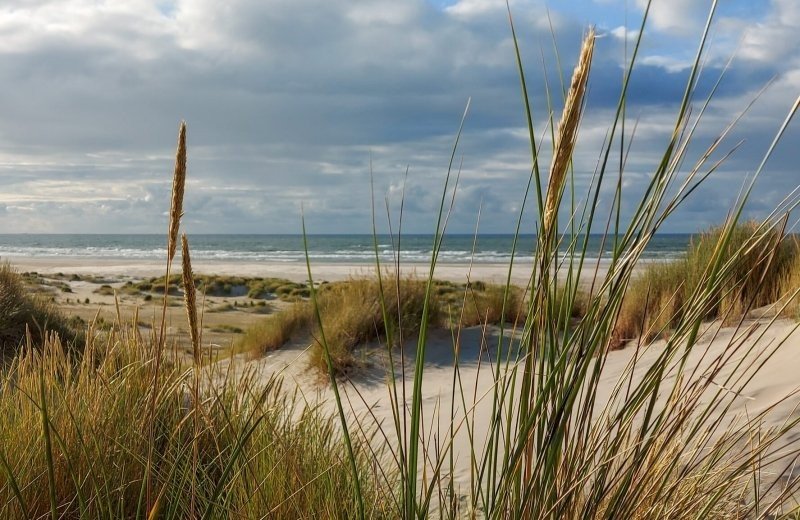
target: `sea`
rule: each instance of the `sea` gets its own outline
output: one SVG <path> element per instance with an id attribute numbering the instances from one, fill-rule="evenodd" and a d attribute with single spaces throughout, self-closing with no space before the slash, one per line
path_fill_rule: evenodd
<path id="1" fill-rule="evenodd" d="M 375 238 L 371 235 L 350 234 L 307 235 L 307 250 L 302 235 L 232 234 L 197 234 L 189 237 L 193 258 L 214 261 L 237 262 L 304 262 L 307 254 L 312 262 L 360 264 L 372 264 L 375 260 Z M 158 234 L 0 234 L 0 261 L 4 258 L 98 258 L 136 260 L 165 259 L 165 235 Z M 514 241 L 514 235 L 497 234 L 467 235 L 449 234 L 444 236 L 438 256 L 438 263 L 507 263 L 511 258 Z M 389 262 L 398 258 L 404 263 L 430 262 L 434 240 L 432 235 L 409 235 L 400 236 L 377 235 L 377 251 L 382 262 Z M 672 259 L 684 254 L 693 234 L 659 234 L 654 236 L 643 256 L 644 259 Z M 608 257 L 614 242 L 613 237 L 598 235 L 589 235 L 586 258 Z M 520 235 L 517 240 L 515 260 L 522 262 L 532 259 L 536 241 L 535 235 Z M 566 251 L 568 239 L 561 241 L 561 250 Z"/>

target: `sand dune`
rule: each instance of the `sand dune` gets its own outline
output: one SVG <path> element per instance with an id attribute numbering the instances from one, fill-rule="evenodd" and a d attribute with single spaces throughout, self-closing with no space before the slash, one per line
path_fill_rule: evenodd
<path id="1" fill-rule="evenodd" d="M 763 432 L 790 422 L 800 422 L 800 332 L 794 320 L 747 319 L 740 327 L 724 327 L 719 323 L 706 323 L 704 334 L 690 354 L 682 372 L 686 383 L 703 379 L 703 370 L 715 362 L 723 362 L 724 368 L 709 386 L 703 399 L 718 391 L 728 393 L 731 405 L 724 413 L 723 424 L 742 424 L 749 418 L 772 407 L 761 426 Z M 461 331 L 459 368 L 467 414 L 458 396 L 454 411 L 450 406 L 454 377 L 452 336 L 447 331 L 434 331 L 429 338 L 423 385 L 424 437 L 431 440 L 428 450 L 442 449 L 448 440 L 451 410 L 458 428 L 453 445 L 455 464 L 453 478 L 457 489 L 467 490 L 470 485 L 471 446 L 466 429 L 473 428 L 478 449 L 482 448 L 491 416 L 491 393 L 494 380 L 489 364 L 499 336 L 498 328 L 474 327 Z M 283 376 L 287 390 L 298 389 L 310 403 L 321 403 L 335 413 L 332 389 L 318 373 L 308 370 L 304 343 L 300 342 L 255 360 L 243 355 L 221 363 L 219 368 L 235 374 L 251 373 L 263 378 L 276 374 Z M 382 427 L 392 443 L 396 442 L 385 359 L 374 351 L 369 355 L 374 369 L 342 385 L 349 415 L 360 418 L 365 427 Z M 596 402 L 613 407 L 612 390 L 621 378 L 633 377 L 634 383 L 640 381 L 665 344 L 663 339 L 641 349 L 629 348 L 608 353 Z M 399 394 L 405 381 L 407 400 L 410 404 L 414 348 L 409 345 L 405 351 L 407 371 L 405 377 L 398 371 L 395 380 Z M 800 447 L 800 426 L 795 426 L 781 445 L 786 454 Z M 796 477 L 797 473 L 789 459 L 775 469 L 784 479 Z M 755 343 L 756 347 L 746 356 L 741 354 L 743 347 Z M 677 377 L 677 368 L 664 379 L 667 385 Z M 635 369 L 629 370 L 636 355 Z"/>

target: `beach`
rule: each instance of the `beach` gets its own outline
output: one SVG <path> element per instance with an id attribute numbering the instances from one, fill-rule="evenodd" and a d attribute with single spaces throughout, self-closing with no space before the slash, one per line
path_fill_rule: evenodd
<path id="1" fill-rule="evenodd" d="M 488 456 L 482 451 L 497 433 L 492 421 L 494 401 L 503 382 L 523 377 L 523 358 L 507 357 L 525 335 L 523 323 L 512 319 L 501 328 L 497 318 L 477 325 L 438 324 L 426 333 L 423 363 L 417 363 L 418 347 L 416 334 L 406 337 L 402 348 L 387 349 L 381 334 L 350 348 L 352 370 L 339 377 L 340 402 L 315 349 L 317 333 L 310 321 L 305 330 L 285 332 L 283 343 L 267 346 L 269 328 L 262 328 L 308 300 L 308 296 L 284 298 L 280 293 L 260 295 L 252 290 L 261 280 L 280 279 L 306 288 L 309 277 L 305 261 L 225 260 L 200 256 L 191 266 L 196 279 L 217 280 L 217 286 L 197 302 L 201 318 L 199 351 L 191 343 L 182 292 L 172 293 L 163 309 L 169 358 L 179 366 L 190 366 L 197 357 L 204 360 L 202 392 L 212 395 L 221 388 L 237 388 L 252 392 L 280 381 L 280 396 L 302 405 L 291 413 L 296 422 L 311 408 L 330 417 L 340 435 L 339 403 L 358 445 L 370 445 L 376 454 L 400 453 L 404 449 L 398 433 L 409 435 L 408 415 L 397 425 L 398 409 L 410 414 L 415 376 L 419 372 L 420 448 L 426 454 L 415 469 L 420 483 L 435 474 L 468 509 L 467 498 L 479 496 L 474 476 Z M 758 490 L 763 500 L 779 499 L 784 508 L 797 504 L 796 445 L 800 440 L 800 389 L 795 369 L 800 363 L 800 333 L 797 321 L 780 315 L 780 302 L 747 312 L 740 320 L 710 319 L 703 322 L 686 358 L 679 356 L 665 363 L 660 380 L 664 388 L 680 389 L 694 409 L 715 408 L 703 420 L 712 425 L 707 434 L 682 440 L 688 452 L 723 450 L 732 441 L 745 457 L 747 443 L 736 435 L 768 437 L 773 431 L 782 432 L 770 445 L 769 461 L 760 469 L 768 473 Z M 64 314 L 105 329 L 116 323 L 137 323 L 138 332 L 148 337 L 160 327 L 163 282 L 166 260 L 162 258 L 122 258 L 85 252 L 79 255 L 2 257 L 53 300 Z M 603 365 L 594 387 L 592 422 L 603 425 L 631 405 L 619 388 L 642 388 L 665 351 L 680 352 L 686 340 L 665 335 L 644 341 L 634 337 L 595 359 Z M 451 290 L 455 298 L 445 305 L 469 310 L 467 287 L 484 287 L 480 283 L 527 288 L 533 267 L 530 260 L 518 261 L 510 271 L 508 262 L 437 262 L 434 271 L 436 299 Z M 311 271 L 316 286 L 377 279 L 374 262 L 311 259 Z M 608 274 L 609 262 L 588 258 L 580 276 L 577 291 L 596 294 Z M 431 268 L 427 262 L 400 262 L 400 278 L 424 283 Z M 634 280 L 643 273 L 658 277 L 660 271 L 647 271 L 648 265 L 682 269 L 683 264 L 648 257 L 629 268 Z M 351 312 L 345 290 L 335 304 L 344 315 L 360 312 L 368 330 L 381 327 L 367 306 Z M 654 412 L 659 415 L 671 402 L 666 392 L 653 392 Z M 572 327 L 595 327 L 581 313 L 572 317 Z M 447 496 L 432 496 L 430 510 L 438 510 Z M 180 275 L 181 253 L 177 253 L 171 273 Z M 512 362 L 497 373 L 498 355 Z M 392 262 L 381 262 L 382 271 L 393 273 Z M 562 281 L 567 273 L 564 261 L 558 275 Z M 681 432 L 670 434 L 670 442 L 679 441 Z M 511 390 L 515 399 L 520 400 L 519 390 Z M 601 426 L 594 435 L 605 435 Z"/>
<path id="2" fill-rule="evenodd" d="M 715 319 L 704 323 L 691 353 L 681 368 L 676 362 L 663 378 L 663 385 L 675 384 L 678 375 L 700 381 L 715 363 L 721 366 L 700 400 L 701 404 L 721 392 L 729 404 L 717 418 L 723 424 L 743 426 L 752 416 L 764 413 L 757 425 L 746 426 L 765 433 L 788 424 L 794 424 L 774 447 L 777 453 L 793 454 L 793 443 L 800 441 L 800 390 L 795 369 L 800 363 L 800 334 L 795 320 L 777 317 L 777 306 L 753 310 L 740 323 L 730 324 Z M 497 383 L 492 373 L 498 346 L 518 341 L 521 331 L 512 327 L 502 330 L 495 325 L 478 325 L 453 331 L 436 329 L 428 333 L 421 396 L 425 449 L 430 452 L 445 452 L 452 432 L 453 472 L 443 476 L 463 496 L 469 495 L 474 475 L 473 449 L 486 443 L 491 426 L 491 397 Z M 100 316 L 113 321 L 117 301 L 124 317 L 141 314 L 156 319 L 157 307 L 124 293 L 96 293 L 101 282 L 119 291 L 130 281 L 162 276 L 164 263 L 156 260 L 68 257 L 64 258 L 9 258 L 17 270 L 61 277 L 72 291 L 57 295 L 64 311 L 90 319 Z M 331 385 L 311 360 L 310 338 L 301 335 L 274 351 L 261 353 L 249 351 L 226 354 L 206 369 L 210 388 L 246 380 L 248 385 L 266 384 L 275 377 L 282 378 L 285 395 L 301 395 L 303 401 L 335 416 L 337 409 Z M 385 346 L 376 341 L 357 349 L 362 368 L 341 384 L 347 417 L 367 431 L 383 427 L 389 438 L 379 437 L 375 449 L 398 450 L 397 439 L 392 437 L 391 384 L 411 395 L 417 344 L 413 338 L 395 355 L 405 359 L 404 369 L 398 367 L 392 375 Z M 597 419 L 618 406 L 615 390 L 623 379 L 638 386 L 666 347 L 664 339 L 607 353 L 597 391 Z M 246 329 L 264 318 L 247 310 L 252 301 L 239 292 L 227 297 L 213 296 L 203 303 L 206 330 L 201 348 L 212 357 L 227 350 Z M 263 278 L 274 277 L 304 283 L 308 278 L 305 264 L 298 262 L 255 262 L 199 260 L 194 269 L 196 275 Z M 458 264 L 438 263 L 434 275 L 438 279 L 461 284 L 471 280 L 505 284 L 509 265 L 498 263 Z M 375 267 L 366 263 L 314 262 L 311 267 L 315 282 L 332 282 L 375 277 Z M 192 351 L 186 343 L 185 313 L 180 305 L 168 309 L 168 331 L 182 347 L 187 361 Z M 792 457 L 780 459 L 771 468 L 785 485 L 796 477 Z M 401 275 L 425 279 L 429 267 L 421 262 L 401 265 Z M 511 284 L 525 287 L 532 267 L 520 265 L 511 272 Z M 594 268 L 586 268 L 580 283 L 585 288 L 594 280 Z M 436 469 L 430 460 L 419 467 L 420 477 Z M 460 380 L 458 392 L 467 398 L 451 401 L 454 381 Z M 713 443 L 727 430 L 721 427 L 707 442 Z M 605 277 L 608 265 L 601 262 L 596 275 Z M 458 368 L 456 374 L 454 344 L 458 344 Z M 505 378 L 521 368 L 512 366 Z M 214 312 L 223 306 L 230 308 L 225 313 Z M 87 279 L 70 280 L 73 274 Z"/>
<path id="3" fill-rule="evenodd" d="M 675 361 L 662 383 L 668 388 L 680 377 L 690 381 L 700 378 L 717 362 L 724 366 L 699 401 L 706 404 L 722 395 L 729 406 L 715 413 L 714 417 L 722 426 L 707 441 L 706 450 L 731 430 L 744 427 L 754 435 L 768 436 L 771 432 L 788 425 L 794 425 L 774 446 L 772 456 L 778 461 L 769 467 L 770 474 L 779 476 L 777 489 L 769 489 L 766 499 L 771 498 L 800 475 L 794 459 L 800 437 L 800 387 L 796 369 L 800 364 L 800 332 L 797 321 L 763 317 L 744 320 L 741 325 L 733 327 L 714 322 L 705 323 L 696 347 L 682 369 Z M 455 462 L 452 475 L 444 475 L 444 479 L 453 481 L 458 493 L 468 495 L 474 470 L 473 449 L 481 450 L 486 443 L 492 416 L 492 396 L 497 383 L 493 374 L 496 349 L 502 332 L 497 327 L 463 329 L 459 335 L 458 379 L 454 377 L 453 337 L 449 331 L 435 331 L 429 335 L 422 387 L 422 414 L 424 418 L 425 448 L 429 453 L 443 453 L 448 449 L 451 424 L 456 428 L 452 444 Z M 332 414 L 336 414 L 336 402 L 330 385 L 321 383 L 319 374 L 308 369 L 308 346 L 301 341 L 258 358 L 241 355 L 220 362 L 215 372 L 221 380 L 235 375 L 267 382 L 274 376 L 282 377 L 289 392 L 299 391 L 303 401 L 321 406 Z M 397 450 L 392 414 L 390 378 L 385 356 L 374 355 L 372 370 L 352 378 L 341 386 L 347 415 L 365 430 L 382 428 L 389 439 L 378 436 L 376 448 L 387 443 Z M 653 363 L 664 352 L 665 340 L 659 340 L 639 349 L 634 346 L 607 354 L 597 393 L 595 420 L 605 420 L 620 408 L 619 398 L 613 398 L 621 381 L 629 381 L 634 387 L 642 383 Z M 405 350 L 407 370 L 404 375 L 398 368 L 394 383 L 399 391 L 411 395 L 415 354 L 414 343 L 409 343 Z M 435 459 L 431 459 L 420 471 L 420 477 L 435 470 Z M 454 381 L 460 381 L 454 407 L 452 399 Z M 506 378 L 522 370 L 521 365 L 502 375 Z M 516 334 L 505 331 L 505 344 Z M 692 443 L 698 439 L 686 438 L 684 443 L 698 448 Z M 662 396 L 657 407 L 663 407 L 666 397 Z M 757 424 L 749 422 L 760 414 Z M 751 378 L 743 389 L 738 386 Z"/>
<path id="4" fill-rule="evenodd" d="M 21 257 L 0 257 L 9 262 L 20 272 L 36 272 L 42 274 L 65 274 L 94 275 L 127 279 L 156 277 L 164 274 L 166 260 L 126 259 L 99 257 L 51 257 L 43 258 Z M 257 262 L 206 260 L 193 260 L 193 271 L 199 275 L 222 275 L 226 276 L 282 278 L 296 282 L 308 281 L 308 272 L 306 264 L 301 262 Z M 509 278 L 509 263 L 437 263 L 434 273 L 435 278 L 456 283 L 465 283 L 470 280 L 504 285 Z M 376 269 L 374 263 L 359 263 L 312 261 L 311 272 L 315 282 L 331 282 L 375 275 Z M 515 264 L 510 274 L 510 282 L 522 288 L 528 284 L 532 270 L 532 264 L 520 262 Z M 599 278 L 605 276 L 609 263 L 603 259 L 599 264 L 595 261 L 586 264 L 580 280 L 585 285 L 590 284 L 596 273 Z M 404 276 L 413 276 L 423 279 L 428 276 L 430 265 L 422 262 L 401 262 L 400 273 Z M 394 272 L 394 266 L 390 263 L 381 263 L 381 270 Z"/>

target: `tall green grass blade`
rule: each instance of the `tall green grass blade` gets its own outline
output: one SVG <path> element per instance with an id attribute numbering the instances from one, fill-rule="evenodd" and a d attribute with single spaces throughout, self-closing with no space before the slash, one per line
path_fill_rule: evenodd
<path id="1" fill-rule="evenodd" d="M 416 505 L 417 474 L 421 423 L 422 385 L 426 350 L 428 321 L 435 268 L 443 232 L 443 220 L 446 197 L 455 156 L 469 109 L 470 101 L 468 101 L 462 117 L 451 153 L 439 208 L 428 277 L 426 281 L 426 287 L 418 340 L 417 344 L 413 384 L 407 467 L 406 471 L 407 479 L 404 518 L 411 518 L 424 515 L 426 511 L 418 511 Z"/>
<path id="2" fill-rule="evenodd" d="M 6 475 L 7 482 L 10 487 L 25 518 L 31 518 L 30 510 L 23 496 L 18 483 L 14 475 L 14 473 L 9 463 L 4 454 L 0 450 L 0 463 Z"/>
<path id="3" fill-rule="evenodd" d="M 303 243 L 312 305 L 319 330 L 320 340 L 328 368 L 329 376 L 334 395 L 347 449 L 347 455 L 353 474 L 355 493 L 358 506 L 358 515 L 361 520 L 365 519 L 365 512 L 359 472 L 355 453 L 353 448 L 346 416 L 343 408 L 333 363 L 325 335 L 311 269 L 305 221 L 304 216 L 302 220 Z"/>

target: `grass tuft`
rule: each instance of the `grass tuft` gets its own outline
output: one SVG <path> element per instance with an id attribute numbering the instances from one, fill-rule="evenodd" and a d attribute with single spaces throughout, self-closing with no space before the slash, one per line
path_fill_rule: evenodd
<path id="1" fill-rule="evenodd" d="M 704 319 L 721 319 L 730 324 L 749 310 L 776 302 L 794 284 L 792 270 L 800 257 L 800 250 L 794 240 L 787 239 L 775 228 L 765 229 L 756 222 L 750 221 L 734 226 L 725 244 L 724 227 L 716 227 L 702 233 L 694 239 L 683 257 L 669 262 L 658 262 L 647 265 L 641 276 L 632 281 L 626 292 L 615 330 L 616 346 L 622 346 L 627 341 L 640 336 L 646 341 L 667 336 L 681 320 L 681 315 L 689 311 L 687 304 L 695 293 L 704 291 L 713 261 L 721 256 L 730 264 L 730 278 L 705 294 L 702 315 Z"/>
<path id="2" fill-rule="evenodd" d="M 17 352 L 26 340 L 26 330 L 30 333 L 33 345 L 40 346 L 44 341 L 46 331 L 57 333 L 71 350 L 79 350 L 83 348 L 84 336 L 81 326 L 71 326 L 71 321 L 64 317 L 50 300 L 28 292 L 21 276 L 7 263 L 1 263 L 0 268 L 0 359 Z"/>
<path id="3" fill-rule="evenodd" d="M 260 383 L 246 375 L 241 379 L 229 379 L 212 367 L 204 375 L 204 386 L 213 379 L 216 386 L 192 407 L 186 407 L 189 375 L 179 367 L 165 364 L 157 385 L 154 415 L 131 413 L 147 408 L 152 390 L 151 347 L 129 326 L 112 339 L 91 339 L 82 360 L 68 355 L 59 340 L 50 335 L 41 351 L 28 350 L 18 355 L 0 383 L 0 511 L 0 518 L 42 518 L 55 510 L 59 518 L 135 518 L 145 505 L 140 490 L 147 473 L 149 442 L 145 432 L 153 425 L 152 484 L 160 498 L 160 518 L 189 518 L 193 503 L 199 512 L 208 509 L 218 483 L 223 487 L 213 506 L 217 517 L 238 518 L 268 517 L 290 519 L 314 516 L 331 518 L 352 517 L 357 508 L 352 493 L 341 492 L 352 487 L 350 470 L 342 459 L 343 447 L 341 434 L 331 416 L 306 404 L 274 378 Z M 368 462 L 373 453 L 357 443 L 356 454 L 370 516 L 387 518 L 391 503 L 380 484 L 390 475 L 380 476 Z M 197 406 L 201 419 L 197 433 L 191 419 Z M 42 438 L 43 426 L 52 442 L 30 441 Z M 241 445 L 247 455 L 234 457 L 235 447 Z M 221 482 L 226 467 L 233 469 Z"/>

